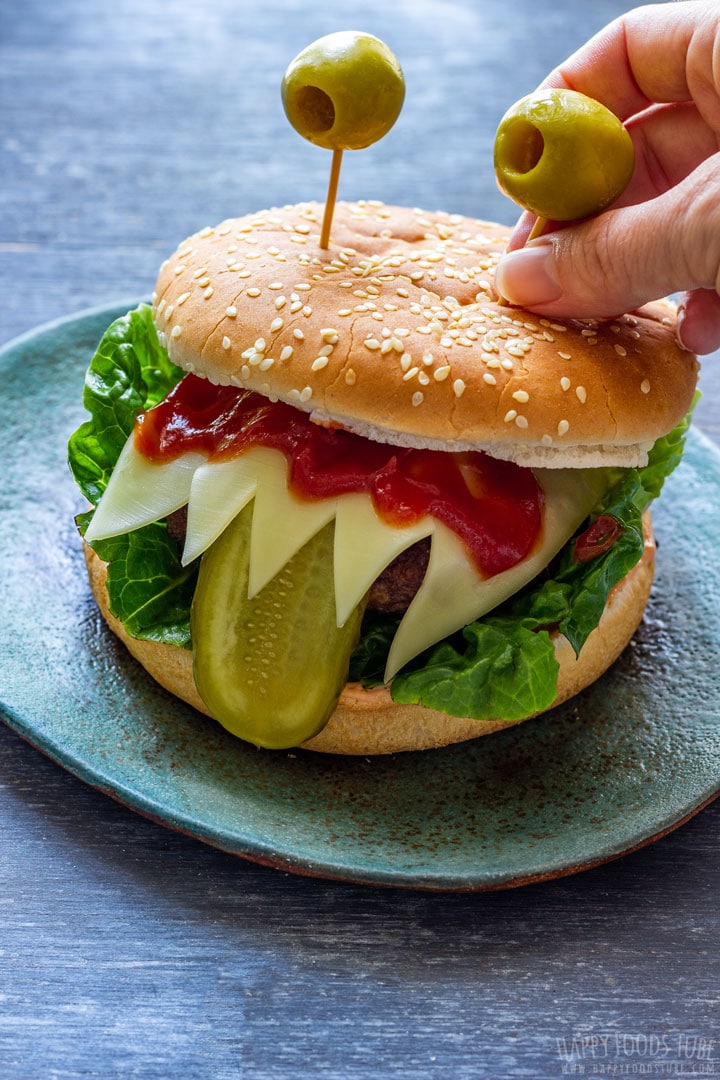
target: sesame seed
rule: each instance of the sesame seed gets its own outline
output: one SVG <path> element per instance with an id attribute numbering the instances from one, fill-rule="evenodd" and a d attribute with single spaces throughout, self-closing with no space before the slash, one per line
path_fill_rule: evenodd
<path id="1" fill-rule="evenodd" d="M 404 372 L 408 371 L 412 364 L 412 357 L 410 353 L 403 353 L 400 359 L 401 368 Z"/>
<path id="2" fill-rule="evenodd" d="M 646 379 L 642 381 L 640 388 L 643 394 L 648 394 L 651 388 L 649 380 Z"/>
<path id="3" fill-rule="evenodd" d="M 255 297 L 260 296 L 261 292 L 259 288 L 251 288 L 247 290 L 247 295 L 254 298 Z"/>
<path id="4" fill-rule="evenodd" d="M 553 441 L 552 437 L 548 434 L 543 434 L 540 441 L 543 446 L 547 447 L 551 446 Z"/>
<path id="5" fill-rule="evenodd" d="M 254 346 L 255 351 L 263 353 L 265 352 L 267 346 L 264 338 L 260 337 L 255 341 Z"/>
<path id="6" fill-rule="evenodd" d="M 296 339 L 300 341 L 304 340 L 304 334 L 302 330 L 298 328 L 293 330 L 293 335 Z"/>
<path id="7" fill-rule="evenodd" d="M 527 403 L 529 400 L 529 395 L 527 391 L 521 389 L 512 393 L 512 398 L 517 401 L 521 403 Z"/>
<path id="8" fill-rule="evenodd" d="M 223 349 L 227 351 L 231 348 L 231 341 L 228 336 L 224 336 L 222 341 L 222 345 Z"/>
<path id="9" fill-rule="evenodd" d="M 430 378 L 426 372 L 420 369 L 418 376 L 418 382 L 422 385 L 427 386 L 430 382 Z"/>
<path id="10" fill-rule="evenodd" d="M 191 293 L 189 292 L 185 292 L 179 297 L 176 302 L 177 306 L 180 306 L 185 303 L 188 298 L 190 297 Z"/>
<path id="11" fill-rule="evenodd" d="M 424 395 L 422 391 L 415 391 L 412 396 L 412 403 L 413 407 L 417 407 L 422 403 L 424 399 Z"/>
<path id="12" fill-rule="evenodd" d="M 571 358 L 571 354 L 564 352 L 558 352 L 559 359 L 560 358 L 564 360 L 570 360 Z"/>
<path id="13" fill-rule="evenodd" d="M 300 393 L 300 401 L 304 403 L 310 400 L 312 396 L 312 388 L 306 385 Z"/>
<path id="14" fill-rule="evenodd" d="M 294 314 L 301 310 L 303 306 L 299 300 L 294 300 L 291 304 L 290 310 L 292 314 Z"/>
<path id="15" fill-rule="evenodd" d="M 344 308 L 338 310 L 337 314 L 343 317 L 348 316 L 352 314 L 352 310 L 348 308 Z"/>
<path id="16" fill-rule="evenodd" d="M 576 389 L 576 395 L 581 404 L 585 404 L 587 398 L 587 394 L 586 389 L 582 386 L 578 386 Z"/>
<path id="17" fill-rule="evenodd" d="M 487 384 L 493 386 L 497 385 L 497 382 L 494 376 L 491 373 L 487 372 L 483 374 L 483 381 Z"/>
<path id="18" fill-rule="evenodd" d="M 196 279 L 202 278 L 203 276 L 207 274 L 207 267 L 201 267 L 194 272 L 193 277 Z"/>
<path id="19" fill-rule="evenodd" d="M 333 344 L 337 343 L 339 336 L 337 331 L 333 328 L 323 328 L 320 332 L 322 338 L 327 340 L 333 343 Z"/>
<path id="20" fill-rule="evenodd" d="M 368 338 L 363 342 L 366 348 L 372 351 L 376 351 L 382 348 L 381 347 L 380 342 L 373 338 Z"/>
<path id="21" fill-rule="evenodd" d="M 627 351 L 622 345 L 615 343 L 614 348 L 615 352 L 620 356 L 627 356 Z"/>
<path id="22" fill-rule="evenodd" d="M 270 326 L 270 331 L 274 333 L 278 331 L 282 328 L 284 324 L 284 320 L 277 316 L 272 322 Z"/>
<path id="23" fill-rule="evenodd" d="M 345 374 L 345 381 L 347 385 L 354 385 L 356 381 L 356 374 L 353 368 L 349 368 Z"/>
<path id="24" fill-rule="evenodd" d="M 317 355 L 324 356 L 329 356 L 333 352 L 334 348 L 333 344 L 328 343 L 320 348 Z"/>
<path id="25" fill-rule="evenodd" d="M 280 354 L 280 361 L 283 362 L 287 361 L 292 355 L 294 350 L 293 350 L 292 346 L 287 345 L 283 347 L 283 348 Z"/>
<path id="26" fill-rule="evenodd" d="M 286 299 L 284 295 L 276 298 L 274 303 L 276 310 L 280 310 L 284 307 L 286 303 Z"/>
<path id="27" fill-rule="evenodd" d="M 324 355 L 319 355 L 313 362 L 310 369 L 314 372 L 319 371 L 326 367 L 329 361 L 328 356 Z"/>
<path id="28" fill-rule="evenodd" d="M 295 291 L 310 291 L 312 286 L 308 283 L 299 283 L 295 285 Z"/>
<path id="29" fill-rule="evenodd" d="M 515 420 L 518 414 L 516 410 L 510 408 L 504 417 L 504 422 L 509 423 Z"/>
<path id="30" fill-rule="evenodd" d="M 515 419 L 515 423 L 518 428 L 525 429 L 528 427 L 528 420 L 522 415 L 517 415 Z"/>
<path id="31" fill-rule="evenodd" d="M 179 337 L 182 331 L 180 325 L 175 325 L 171 332 L 171 337 L 175 338 Z"/>
<path id="32" fill-rule="evenodd" d="M 233 305 L 226 308 L 225 315 L 232 318 L 237 316 L 237 308 Z"/>
<path id="33" fill-rule="evenodd" d="M 443 365 L 443 366 L 436 368 L 433 374 L 435 381 L 441 382 L 445 380 L 450 373 L 451 369 L 449 365 Z"/>
<path id="34" fill-rule="evenodd" d="M 458 378 L 454 381 L 453 386 L 453 391 L 456 397 L 459 398 L 461 397 L 465 390 L 465 384 L 463 380 Z"/>
<path id="35" fill-rule="evenodd" d="M 208 299 L 212 296 L 214 291 L 212 286 L 210 285 L 205 289 L 204 294 L 203 294 L 206 299 Z"/>
<path id="36" fill-rule="evenodd" d="M 274 358 L 270 357 L 265 357 L 258 366 L 260 371 L 264 372 L 268 370 L 273 366 L 275 362 Z"/>
<path id="37" fill-rule="evenodd" d="M 307 305 L 302 308 L 302 313 L 304 317 L 311 317 L 313 308 Z"/>
<path id="38" fill-rule="evenodd" d="M 568 421 L 563 419 L 558 424 L 557 430 L 558 436 L 564 436 L 568 431 L 570 426 Z"/>
<path id="39" fill-rule="evenodd" d="M 571 385 L 571 380 L 567 376 L 563 376 L 560 380 L 560 384 L 563 391 L 567 391 Z"/>
<path id="40" fill-rule="evenodd" d="M 514 364 L 512 360 L 508 359 L 503 359 L 501 362 L 501 367 L 505 370 L 510 371 L 514 370 Z"/>
<path id="41" fill-rule="evenodd" d="M 408 381 L 416 376 L 420 370 L 417 366 L 413 366 L 407 370 L 403 376 L 403 381 Z"/>

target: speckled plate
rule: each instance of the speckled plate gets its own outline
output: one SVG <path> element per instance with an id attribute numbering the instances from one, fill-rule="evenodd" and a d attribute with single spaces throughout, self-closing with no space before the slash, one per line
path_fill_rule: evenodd
<path id="1" fill-rule="evenodd" d="M 90 597 L 73 516 L 83 506 L 66 469 L 66 438 L 84 417 L 81 401 L 83 372 L 104 328 L 130 304 L 53 323 L 11 343 L 0 352 L 3 417 L 0 478 L 1 623 L 0 698 L 3 717 L 12 728 L 75 775 L 149 817 L 237 855 L 297 872 L 368 883 L 436 889 L 491 889 L 564 875 L 624 854 L 672 830 L 717 795 L 720 788 L 720 561 L 716 557 L 720 524 L 720 453 L 701 435 L 692 435 L 683 465 L 669 481 L 655 516 L 659 545 L 656 590 L 633 646 L 601 681 L 569 704 L 539 719 L 473 743 L 432 752 L 380 758 L 331 758 L 304 752 L 263 752 L 243 744 L 154 685 L 105 628 Z"/>

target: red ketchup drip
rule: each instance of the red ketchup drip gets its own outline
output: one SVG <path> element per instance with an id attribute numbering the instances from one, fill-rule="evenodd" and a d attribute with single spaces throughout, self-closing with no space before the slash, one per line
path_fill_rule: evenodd
<path id="1" fill-rule="evenodd" d="M 134 434 L 136 448 L 146 459 L 159 463 L 192 451 L 206 453 L 210 460 L 222 460 L 238 455 L 251 446 L 269 446 L 284 452 L 290 462 L 289 485 L 295 496 L 307 499 L 327 498 L 351 492 L 368 492 L 379 515 L 390 524 L 405 526 L 430 513 L 459 536 L 484 578 L 511 568 L 530 553 L 541 532 L 544 494 L 531 470 L 476 452 L 456 453 L 397 447 L 375 442 L 339 428 L 326 428 L 311 421 L 308 414 L 283 403 L 275 403 L 249 390 L 213 385 L 206 379 L 188 374 L 161 403 L 137 417 Z"/>

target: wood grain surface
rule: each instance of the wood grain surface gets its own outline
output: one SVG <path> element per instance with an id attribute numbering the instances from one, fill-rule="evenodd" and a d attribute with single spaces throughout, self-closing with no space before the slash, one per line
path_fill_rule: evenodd
<path id="1" fill-rule="evenodd" d="M 0 1077 L 16 1080 L 87 1077 L 321 1078 L 552 1078 L 567 1075 L 660 1075 L 663 1062 L 684 1061 L 687 1075 L 720 1075 L 718 1040 L 720 801 L 653 846 L 599 869 L 554 882 L 485 895 L 427 895 L 299 878 L 238 860 L 140 818 L 77 780 L 0 725 Z M 182 237 L 229 214 L 324 194 L 330 157 L 290 131 L 280 106 L 279 81 L 297 50 L 322 33 L 350 26 L 375 32 L 396 50 L 406 71 L 408 94 L 402 116 L 389 136 L 370 150 L 345 155 L 340 195 L 454 210 L 511 223 L 516 211 L 496 190 L 490 162 L 494 130 L 505 108 L 589 35 L 624 9 L 616 0 L 561 0 L 546 6 L 524 0 L 369 0 L 332 5 L 315 0 L 114 0 L 0 0 L 0 342 L 70 312 L 149 294 L 160 262 Z M 705 360 L 698 425 L 720 439 L 718 358 Z"/>

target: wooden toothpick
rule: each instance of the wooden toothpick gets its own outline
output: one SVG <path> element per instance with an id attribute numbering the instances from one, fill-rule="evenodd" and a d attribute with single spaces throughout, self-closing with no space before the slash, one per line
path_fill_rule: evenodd
<path id="1" fill-rule="evenodd" d="M 333 153 L 329 180 L 319 244 L 321 249 L 327 249 L 329 245 L 331 227 L 337 195 L 338 185 L 343 153 L 343 149 L 334 149 Z"/>
<path id="2" fill-rule="evenodd" d="M 541 235 L 547 223 L 547 219 L 542 217 L 537 217 L 533 226 L 525 242 L 526 243 L 536 238 Z"/>

